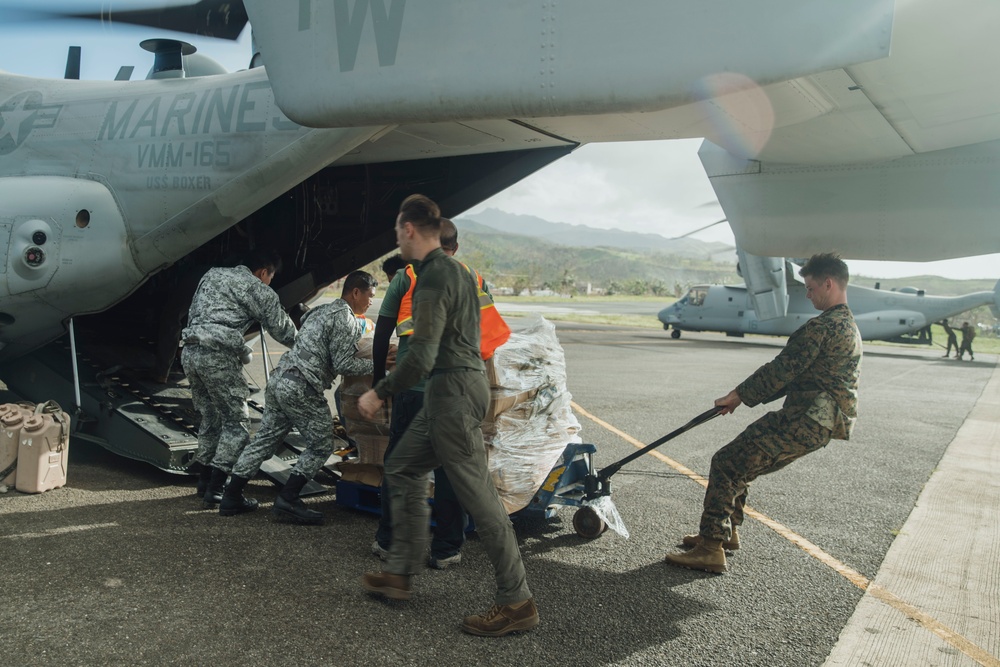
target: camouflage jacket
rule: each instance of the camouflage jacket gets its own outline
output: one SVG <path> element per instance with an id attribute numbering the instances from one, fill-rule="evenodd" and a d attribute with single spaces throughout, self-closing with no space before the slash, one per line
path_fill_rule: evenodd
<path id="1" fill-rule="evenodd" d="M 296 332 L 294 324 L 282 309 L 276 292 L 253 275 L 247 267 L 242 265 L 234 268 L 212 268 L 204 276 L 198 286 L 189 309 L 188 326 L 181 332 L 184 343 L 195 342 L 210 349 L 242 353 L 244 345 L 244 334 L 254 322 L 259 322 L 274 339 L 288 347 L 294 343 Z"/>
<path id="2" fill-rule="evenodd" d="M 857 393 L 862 351 L 862 340 L 852 313 L 845 303 L 830 308 L 804 324 L 790 336 L 784 349 L 774 360 L 764 365 L 737 387 L 737 392 L 744 403 L 751 407 L 781 394 L 786 396 L 783 409 L 790 412 L 803 414 L 831 430 L 833 439 L 848 439 L 857 416 Z"/>
<path id="3" fill-rule="evenodd" d="M 371 375 L 373 368 L 371 359 L 356 359 L 357 343 L 364 331 L 365 321 L 355 316 L 347 302 L 341 299 L 310 309 L 305 315 L 297 338 L 293 347 L 281 357 L 277 372 L 294 369 L 319 393 L 331 387 L 333 379 L 339 374 L 352 375 Z"/>

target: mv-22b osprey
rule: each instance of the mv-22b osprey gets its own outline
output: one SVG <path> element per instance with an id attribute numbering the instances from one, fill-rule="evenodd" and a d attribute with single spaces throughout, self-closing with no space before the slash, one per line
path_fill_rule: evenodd
<path id="1" fill-rule="evenodd" d="M 672 329 L 671 336 L 679 339 L 682 331 L 713 331 L 735 336 L 750 334 L 789 336 L 806 321 L 820 314 L 806 297 L 804 284 L 797 274 L 798 266 L 784 259 L 786 264 L 787 288 L 787 307 L 783 315 L 766 318 L 756 312 L 752 289 L 747 285 L 706 285 L 692 287 L 682 298 L 659 312 L 658 317 L 665 329 Z M 930 339 L 900 338 L 918 332 L 930 324 L 960 314 L 978 306 L 989 305 L 996 316 L 1000 317 L 1000 280 L 992 290 L 951 297 L 931 296 L 918 289 L 885 290 L 848 285 L 848 301 L 864 340 L 901 340 L 905 342 L 930 342 Z"/>
<path id="2" fill-rule="evenodd" d="M 0 379 L 28 399 L 54 398 L 79 407 L 78 434 L 166 468 L 181 469 L 191 453 L 191 439 L 170 429 L 150 388 L 124 391 L 116 381 L 144 363 L 167 297 L 198 267 L 231 261 L 249 248 L 268 246 L 283 253 L 285 269 L 273 283 L 286 307 L 307 300 L 326 284 L 392 249 L 394 213 L 404 196 L 419 191 L 439 201 L 446 216 L 455 216 L 587 142 L 706 137 L 700 154 L 739 242 L 756 253 L 802 255 L 807 242 L 866 259 L 932 259 L 1000 251 L 995 222 L 1000 125 L 991 120 L 1000 109 L 996 88 L 983 84 L 1000 48 L 991 31 L 999 11 L 993 0 L 957 0 L 947 3 L 896 3 L 892 0 L 640 0 L 618 4 L 600 0 L 438 0 L 420 3 L 404 0 L 202 0 L 192 6 L 95 14 L 95 18 L 233 39 L 251 22 L 262 66 L 227 74 L 182 43 L 151 42 L 159 57 L 147 80 L 84 81 L 40 79 L 0 73 L 0 265 Z M 929 244 L 921 209 L 962 208 L 944 243 Z M 101 370 L 83 374 L 69 393 L 55 388 L 75 359 L 91 359 Z M 137 452 L 121 418 L 132 427 L 163 426 L 154 445 Z M 61 348 L 69 330 L 78 332 L 79 355 Z"/>

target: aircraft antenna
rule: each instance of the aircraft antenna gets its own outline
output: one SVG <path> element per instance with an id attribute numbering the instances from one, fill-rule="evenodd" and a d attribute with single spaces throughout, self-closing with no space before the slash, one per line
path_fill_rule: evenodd
<path id="1" fill-rule="evenodd" d="M 675 239 L 679 239 L 688 237 L 692 235 L 728 221 L 728 218 L 724 218 L 710 224 L 697 229 L 676 237 L 672 237 Z"/>
<path id="2" fill-rule="evenodd" d="M 172 39 L 148 39 L 140 42 L 140 47 L 154 54 L 154 64 L 148 78 L 154 79 L 169 78 L 182 78 L 186 76 L 184 68 L 183 57 L 195 53 L 197 49 L 189 43 Z"/>
<path id="3" fill-rule="evenodd" d="M 70 46 L 68 49 L 67 59 L 64 77 L 66 79 L 80 80 L 80 75 L 81 59 L 82 47 L 78 46 Z"/>

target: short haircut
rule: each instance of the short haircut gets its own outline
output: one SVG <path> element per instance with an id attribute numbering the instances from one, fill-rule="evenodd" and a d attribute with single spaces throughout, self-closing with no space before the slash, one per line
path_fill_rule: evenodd
<path id="1" fill-rule="evenodd" d="M 388 275 L 392 275 L 406 267 L 408 263 L 404 260 L 400 254 L 392 255 L 384 261 L 381 266 L 381 270 Z"/>
<path id="2" fill-rule="evenodd" d="M 282 260 L 281 256 L 277 251 L 266 248 L 257 248 L 248 253 L 243 263 L 246 266 L 253 272 L 263 268 L 267 269 L 276 274 L 281 270 L 282 264 Z"/>
<path id="3" fill-rule="evenodd" d="M 440 228 L 440 210 L 437 204 L 427 197 L 420 194 L 413 194 L 404 199 L 399 210 L 402 222 L 410 222 L 424 235 L 438 235 Z"/>
<path id="4" fill-rule="evenodd" d="M 453 251 L 458 247 L 458 231 L 456 226 L 450 219 L 442 217 L 440 227 L 440 243 L 442 248 L 446 250 Z"/>
<path id="5" fill-rule="evenodd" d="M 359 289 L 363 291 L 376 288 L 379 282 L 370 274 L 364 271 L 359 270 L 351 273 L 345 278 L 341 296 L 345 296 L 355 289 Z"/>
<path id="6" fill-rule="evenodd" d="M 799 275 L 803 277 L 811 277 L 818 280 L 829 278 L 837 282 L 841 288 L 846 288 L 849 281 L 849 271 L 845 262 L 836 253 L 820 253 L 812 256 L 799 270 Z"/>

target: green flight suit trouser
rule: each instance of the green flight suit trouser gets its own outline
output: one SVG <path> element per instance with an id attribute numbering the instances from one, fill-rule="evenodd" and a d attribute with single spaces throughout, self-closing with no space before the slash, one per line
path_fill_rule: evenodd
<path id="1" fill-rule="evenodd" d="M 489 387 L 483 372 L 475 370 L 434 374 L 427 380 L 423 406 L 384 464 L 391 496 L 392 542 L 385 569 L 388 573 L 408 575 L 421 571 L 426 565 L 429 532 L 430 508 L 428 504 L 429 476 L 436 467 L 443 466 L 459 502 L 473 518 L 482 543 L 494 567 L 497 585 L 496 604 L 501 605 L 516 603 L 531 597 L 523 564 L 511 522 L 501 502 L 488 470 L 485 447 L 480 426 L 489 404 Z"/>

